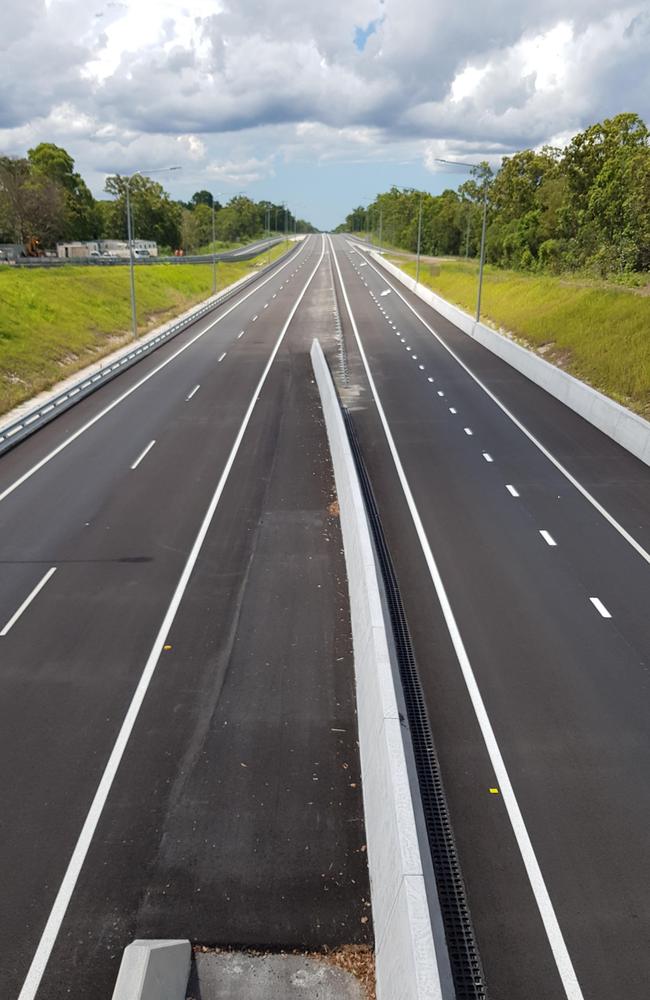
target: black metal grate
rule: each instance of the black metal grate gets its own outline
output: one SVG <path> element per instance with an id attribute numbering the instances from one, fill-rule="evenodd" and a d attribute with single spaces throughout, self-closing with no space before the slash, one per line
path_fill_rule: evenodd
<path id="1" fill-rule="evenodd" d="M 475 939 L 437 756 L 425 705 L 407 621 L 393 565 L 381 523 L 376 502 L 351 415 L 347 409 L 342 408 L 347 431 L 359 478 L 386 593 L 415 759 L 424 815 L 457 1000 L 486 1000 L 487 994 L 479 955 Z"/>

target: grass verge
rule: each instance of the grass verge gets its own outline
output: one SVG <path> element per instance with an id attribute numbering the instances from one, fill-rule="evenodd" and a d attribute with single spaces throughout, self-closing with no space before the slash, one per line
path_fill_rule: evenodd
<path id="1" fill-rule="evenodd" d="M 631 289 L 606 287 L 605 283 L 546 275 L 530 275 L 489 267 L 485 268 L 482 301 L 482 319 L 518 340 L 558 366 L 650 420 L 650 296 Z M 423 264 L 420 268 L 420 281 L 449 301 L 471 313 L 475 310 L 477 285 L 477 265 L 462 261 L 442 261 L 435 264 Z M 394 258 L 393 263 L 415 277 L 415 262 Z"/>
<path id="2" fill-rule="evenodd" d="M 7 411 L 131 340 L 131 318 L 128 267 L 99 268 L 95 266 L 29 270 L 2 266 L 0 270 L 0 414 Z M 212 264 L 179 265 L 160 263 L 135 267 L 138 332 L 144 334 L 209 296 L 212 288 Z M 218 263 L 217 269 L 218 288 L 224 288 L 286 252 L 287 244 L 283 242 L 252 261 Z"/>

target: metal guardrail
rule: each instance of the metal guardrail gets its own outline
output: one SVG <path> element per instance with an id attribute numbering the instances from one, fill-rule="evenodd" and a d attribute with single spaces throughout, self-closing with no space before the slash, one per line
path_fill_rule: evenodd
<path id="1" fill-rule="evenodd" d="M 20 257 L 5 262 L 8 266 L 22 268 L 48 268 L 90 266 L 96 267 L 129 266 L 129 257 L 98 257 L 85 256 L 64 258 L 54 257 Z M 278 237 L 277 239 L 223 251 L 214 255 L 218 262 L 227 262 L 244 261 L 263 254 L 270 248 L 282 242 L 284 238 Z M 185 264 L 212 263 L 213 254 L 178 256 L 155 256 L 134 258 L 135 266 L 165 263 L 170 264 Z"/>
<path id="2" fill-rule="evenodd" d="M 0 456 L 64 412 L 129 368 L 202 318 L 238 294 L 296 252 L 301 244 L 296 242 L 286 253 L 247 278 L 235 287 L 207 303 L 185 318 L 98 371 L 93 375 L 80 380 L 65 391 L 51 398 L 40 407 L 30 411 L 24 416 L 0 429 Z"/>

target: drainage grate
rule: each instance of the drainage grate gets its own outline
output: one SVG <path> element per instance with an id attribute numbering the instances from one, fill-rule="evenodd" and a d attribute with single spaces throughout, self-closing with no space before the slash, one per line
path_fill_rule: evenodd
<path id="1" fill-rule="evenodd" d="M 487 994 L 479 955 L 474 935 L 437 757 L 420 682 L 409 630 L 392 562 L 381 523 L 375 498 L 362 455 L 356 431 L 349 411 L 343 408 L 343 414 L 360 482 L 385 588 L 411 735 L 424 815 L 457 1000 L 485 1000 Z"/>

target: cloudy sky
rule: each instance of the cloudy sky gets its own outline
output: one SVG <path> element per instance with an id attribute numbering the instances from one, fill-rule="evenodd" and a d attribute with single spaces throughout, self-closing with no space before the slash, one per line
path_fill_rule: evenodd
<path id="1" fill-rule="evenodd" d="M 562 142 L 586 125 L 622 111 L 635 111 L 650 123 L 650 3 L 585 0 L 341 0 L 0 0 L 0 152 L 19 155 L 41 140 L 65 146 L 97 196 L 101 194 L 106 174 L 179 164 L 183 170 L 159 178 L 176 197 L 189 197 L 197 188 L 289 202 L 296 213 L 323 228 L 334 227 L 354 204 L 367 202 L 392 183 L 426 188 L 434 193 L 463 179 L 441 171 L 435 157 L 494 160 L 521 147 Z"/>

